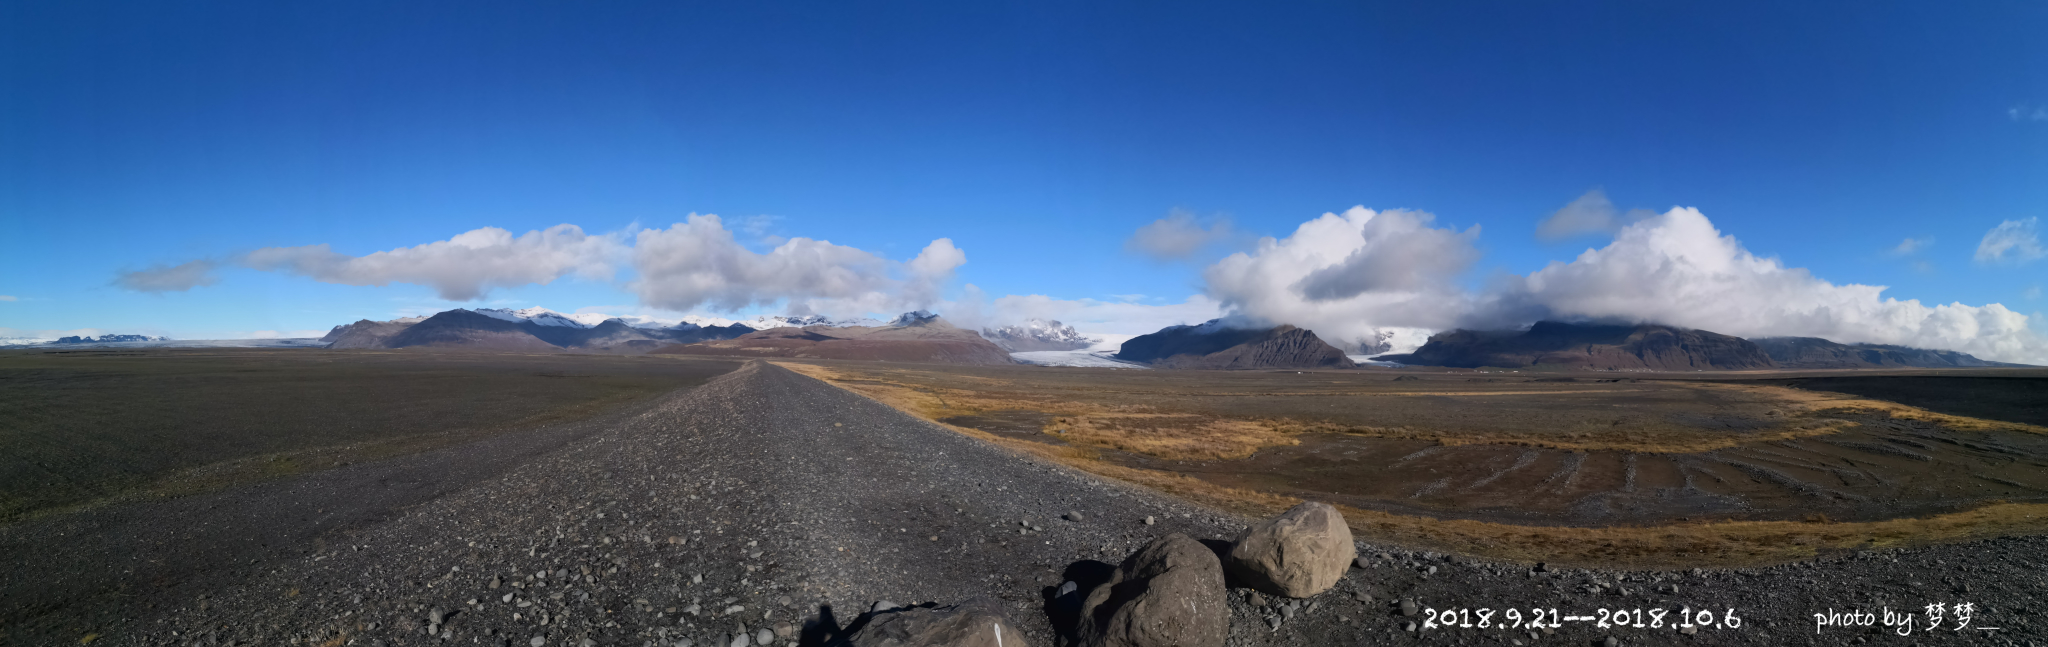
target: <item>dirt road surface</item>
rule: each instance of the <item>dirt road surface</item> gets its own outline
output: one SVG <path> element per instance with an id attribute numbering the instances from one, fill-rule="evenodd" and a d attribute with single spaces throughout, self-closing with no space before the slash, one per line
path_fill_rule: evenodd
<path id="1" fill-rule="evenodd" d="M 1207 540 L 1228 539 L 1250 521 L 1007 452 L 778 367 L 756 362 L 711 383 L 578 426 L 186 499 L 31 522 L 0 529 L 6 644 L 271 645 L 676 645 L 819 644 L 878 604 L 950 604 L 982 596 L 1002 602 L 1035 646 L 1055 645 L 1067 599 L 1052 595 L 1064 580 L 1087 583 L 1141 544 L 1172 531 Z M 1236 588 L 1231 593 L 1231 645 L 1590 645 L 2048 644 L 2042 538 L 2017 538 L 1906 551 L 1873 551 L 1764 570 L 1631 573 L 1540 568 L 1361 544 L 1362 563 L 1337 588 L 1289 608 Z M 1817 626 L 1814 613 L 1915 613 L 1909 636 L 1894 625 Z M 1526 620 L 1554 609 L 1558 628 L 1500 628 L 1511 606 Z M 410 474 L 422 484 L 383 495 L 364 474 Z M 1681 608 L 1714 614 L 1685 634 L 1676 618 Z M 1943 603 L 1944 624 L 1929 629 L 1924 607 Z M 1972 625 L 1956 632 L 1955 605 L 1968 602 Z"/>

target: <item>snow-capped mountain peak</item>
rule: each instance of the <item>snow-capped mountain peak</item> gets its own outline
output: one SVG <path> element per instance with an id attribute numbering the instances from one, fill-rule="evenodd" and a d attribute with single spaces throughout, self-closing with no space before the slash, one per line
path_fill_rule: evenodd
<path id="1" fill-rule="evenodd" d="M 1086 349 L 1097 341 L 1083 335 L 1073 328 L 1056 321 L 1032 318 L 1024 322 L 980 331 L 983 337 L 1013 352 L 1040 351 L 1058 351 Z"/>
<path id="2" fill-rule="evenodd" d="M 593 327 L 612 317 L 605 315 L 565 315 L 540 307 L 530 307 L 517 310 L 481 308 L 472 311 L 479 314 L 511 322 L 530 322 L 537 325 L 585 329 Z M 596 320 L 585 321 L 594 316 Z"/>

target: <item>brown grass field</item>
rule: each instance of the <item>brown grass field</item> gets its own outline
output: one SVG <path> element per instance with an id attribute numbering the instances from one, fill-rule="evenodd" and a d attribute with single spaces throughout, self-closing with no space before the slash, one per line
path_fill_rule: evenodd
<path id="1" fill-rule="evenodd" d="M 1992 419 L 2014 407 L 1977 406 L 1964 415 L 1854 394 L 1798 388 L 1779 375 L 1698 376 L 1592 374 L 1559 381 L 1559 376 L 1371 371 L 1243 372 L 1159 371 L 782 361 L 782 365 L 976 437 L 1082 469 L 1251 515 L 1269 515 L 1308 498 L 1339 504 L 1358 535 L 1378 541 L 1503 558 L 1577 565 L 1676 568 L 1765 564 L 1803 559 L 1828 551 L 1925 544 L 2048 530 L 2048 433 L 2028 411 Z M 2025 372 L 1992 386 L 2020 389 L 2002 402 L 2027 402 L 2048 376 Z"/>

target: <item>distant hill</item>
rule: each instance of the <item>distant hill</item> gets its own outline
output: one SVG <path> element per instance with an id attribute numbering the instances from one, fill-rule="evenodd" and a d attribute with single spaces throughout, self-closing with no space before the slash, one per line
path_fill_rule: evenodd
<path id="1" fill-rule="evenodd" d="M 1630 326 L 1567 323 L 1543 321 L 1524 331 L 1489 331 L 1455 330 L 1434 335 L 1415 353 L 1379 356 L 1373 359 L 1417 365 L 1471 368 L 1486 366 L 1512 368 L 1542 365 L 1594 370 L 1654 370 L 1677 371 L 1767 369 L 1776 366 L 1771 357 L 1753 341 L 1706 331 L 1648 324 Z"/>
<path id="2" fill-rule="evenodd" d="M 985 365 L 1013 364 L 1007 351 L 972 331 L 960 329 L 931 313 L 917 312 L 903 315 L 884 326 L 808 326 L 800 328 L 775 328 L 741 335 L 735 338 L 664 347 L 653 352 L 657 354 L 672 354 L 866 360 Z"/>
<path id="3" fill-rule="evenodd" d="M 1820 338 L 1806 337 L 1772 337 L 1753 339 L 1780 367 L 1802 369 L 1911 367 L 1932 368 L 1959 367 L 2019 367 L 2024 365 L 1982 360 L 1966 353 L 1876 344 L 1843 344 Z"/>
<path id="4" fill-rule="evenodd" d="M 615 317 L 590 326 L 546 310 L 532 309 L 517 311 L 455 309 L 428 317 L 380 321 L 363 320 L 333 328 L 322 340 L 335 349 L 394 348 L 424 347 L 537 352 L 568 350 L 594 350 L 642 352 L 664 345 L 737 337 L 754 331 L 744 325 L 702 326 L 693 323 L 636 328 Z"/>
<path id="5" fill-rule="evenodd" d="M 1355 364 L 1340 350 L 1326 343 L 1310 331 L 1287 325 L 1265 328 L 1239 328 L 1225 325 L 1222 320 L 1213 320 L 1198 326 L 1177 325 L 1149 334 L 1136 337 L 1124 343 L 1115 357 L 1121 360 L 1145 363 L 1161 368 L 1206 369 L 1353 368 Z"/>

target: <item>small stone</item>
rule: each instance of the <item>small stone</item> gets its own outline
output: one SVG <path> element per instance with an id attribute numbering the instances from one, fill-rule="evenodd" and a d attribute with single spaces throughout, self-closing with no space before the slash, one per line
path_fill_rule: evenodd
<path id="1" fill-rule="evenodd" d="M 1265 596 L 1253 590 L 1248 597 L 1248 602 L 1255 607 L 1262 607 L 1266 606 L 1268 602 Z"/>
<path id="2" fill-rule="evenodd" d="M 1369 567 L 1370 563 L 1363 555 L 1353 560 L 1353 566 L 1360 569 L 1364 569 Z"/>
<path id="3" fill-rule="evenodd" d="M 733 615 L 746 611 L 744 606 L 735 604 L 727 607 L 724 612 L 724 615 Z"/>
<path id="4" fill-rule="evenodd" d="M 1082 513 L 1071 511 L 1064 515 L 1065 519 L 1071 522 L 1079 522 L 1084 520 Z"/>
<path id="5" fill-rule="evenodd" d="M 444 611 L 438 608 L 430 610 L 428 617 L 429 625 L 438 625 L 442 624 L 445 617 Z"/>
<path id="6" fill-rule="evenodd" d="M 1402 616 L 1414 616 L 1419 610 L 1415 602 L 1411 600 L 1402 600 L 1399 604 L 1399 609 Z"/>
<path id="7" fill-rule="evenodd" d="M 1392 558 L 1390 554 L 1384 552 L 1380 552 L 1375 555 L 1375 559 L 1382 561 L 1391 561 Z"/>
<path id="8" fill-rule="evenodd" d="M 1291 620 L 1297 612 L 1295 605 L 1290 604 L 1280 607 L 1281 614 L 1283 618 Z"/>
<path id="9" fill-rule="evenodd" d="M 541 636 L 535 636 L 530 639 L 529 644 L 533 647 L 541 647 L 546 644 L 546 639 Z"/>
<path id="10" fill-rule="evenodd" d="M 1153 516 L 1145 516 L 1143 523 L 1146 525 L 1155 525 L 1156 521 Z"/>
<path id="11" fill-rule="evenodd" d="M 1436 574 L 1438 570 L 1437 566 L 1432 565 L 1426 569 L 1426 573 L 1431 574 Z"/>
<path id="12" fill-rule="evenodd" d="M 754 638 L 755 642 L 760 645 L 770 645 L 775 640 L 776 636 L 774 632 L 770 628 L 762 627 L 756 631 Z"/>
<path id="13" fill-rule="evenodd" d="M 1056 597 L 1062 597 L 1076 592 L 1078 588 L 1077 582 L 1067 581 L 1060 585 L 1056 592 Z"/>
<path id="14" fill-rule="evenodd" d="M 696 574 L 692 576 L 691 581 L 694 584 L 699 584 L 703 582 L 703 578 L 702 574 Z"/>
<path id="15" fill-rule="evenodd" d="M 1686 635 L 1693 635 L 1697 633 L 1697 626 L 1688 625 L 1680 628 L 1679 633 Z"/>
<path id="16" fill-rule="evenodd" d="M 1403 623 L 1403 630 L 1408 632 L 1412 632 L 1416 631 L 1417 624 L 1412 621 Z"/>
<path id="17" fill-rule="evenodd" d="M 579 641 L 579 647 L 594 647 L 597 645 L 596 640 L 586 637 Z"/>
<path id="18" fill-rule="evenodd" d="M 1370 603 L 1374 601 L 1373 596 L 1362 590 L 1354 593 L 1354 598 L 1361 603 Z"/>
<path id="19" fill-rule="evenodd" d="M 887 610 L 898 608 L 899 604 L 889 601 L 884 600 L 875 602 L 871 608 L 870 613 L 876 613 Z"/>
<path id="20" fill-rule="evenodd" d="M 694 641 L 688 637 L 679 638 L 674 644 L 674 647 L 694 647 Z"/>
<path id="21" fill-rule="evenodd" d="M 1619 647 L 1621 643 L 1618 638 L 1611 636 L 1607 636 L 1602 642 L 1603 647 Z"/>
<path id="22" fill-rule="evenodd" d="M 728 643 L 730 647 L 747 647 L 750 643 L 750 638 L 743 632 L 732 634 Z"/>

